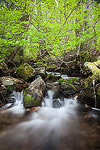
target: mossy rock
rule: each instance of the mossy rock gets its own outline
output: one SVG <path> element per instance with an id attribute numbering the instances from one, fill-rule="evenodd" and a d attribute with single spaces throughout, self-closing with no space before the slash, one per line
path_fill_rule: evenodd
<path id="1" fill-rule="evenodd" d="M 94 77 L 93 75 L 91 76 L 90 76 L 86 79 L 83 80 L 83 91 L 82 92 L 78 94 L 78 101 L 83 104 L 86 104 L 92 107 L 95 107 L 95 97 L 96 95 L 96 99 L 97 103 L 96 101 L 96 107 L 99 108 L 100 108 L 100 78 L 97 76 Z M 95 89 L 95 94 L 94 92 Z"/>
<path id="2" fill-rule="evenodd" d="M 69 96 L 67 95 L 72 95 L 80 91 L 82 87 L 81 86 L 80 80 L 77 78 L 70 78 L 66 79 L 60 79 L 59 81 L 60 87 L 60 89 L 64 95 Z"/>
<path id="3" fill-rule="evenodd" d="M 95 97 L 93 88 L 87 90 L 83 90 L 80 94 L 79 92 L 78 98 L 78 102 L 82 104 L 87 104 L 88 106 L 95 107 L 95 104 L 97 109 L 98 107 L 100 110 L 100 95 L 99 96 L 98 93 L 99 95 L 100 93 L 100 92 L 99 90 L 97 95 L 97 93 L 96 91 L 95 95 L 96 93 L 96 104 L 95 102 Z"/>
<path id="4" fill-rule="evenodd" d="M 89 67 L 87 68 L 90 69 L 93 74 L 93 76 L 98 77 L 100 77 L 100 69 L 98 67 L 100 64 L 100 58 L 98 61 L 94 62 L 85 62 L 85 65 L 84 63 L 85 67 Z"/>
<path id="5" fill-rule="evenodd" d="M 32 82 L 28 88 L 24 91 L 23 98 L 24 105 L 26 108 L 29 107 L 33 107 L 40 106 L 42 102 L 42 99 L 44 95 L 44 90 L 45 92 L 46 85 L 42 78 L 40 77 L 38 78 Z"/>
<path id="6" fill-rule="evenodd" d="M 79 84 L 78 81 L 79 83 L 79 78 L 73 77 L 72 78 L 64 79 L 63 78 L 59 79 L 58 83 L 59 81 L 60 85 L 63 81 L 64 82 L 67 84 L 73 83 L 73 84 L 77 83 L 75 84 Z"/>
<path id="7" fill-rule="evenodd" d="M 58 80 L 59 84 L 60 84 L 66 80 L 62 78 Z"/>
<path id="8" fill-rule="evenodd" d="M 24 63 L 22 64 L 18 67 L 16 71 L 18 76 L 22 78 L 26 81 L 32 77 L 36 76 L 35 75 L 35 71 L 28 63 Z"/>
<path id="9" fill-rule="evenodd" d="M 93 79 L 95 82 L 95 87 L 97 83 L 98 84 L 100 82 L 100 78 L 97 76 L 92 76 L 94 75 L 90 76 L 83 81 L 84 87 L 84 89 L 88 89 L 93 88 Z"/>

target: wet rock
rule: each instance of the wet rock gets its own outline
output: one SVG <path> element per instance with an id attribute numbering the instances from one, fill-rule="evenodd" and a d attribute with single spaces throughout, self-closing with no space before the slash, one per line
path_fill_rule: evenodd
<path id="1" fill-rule="evenodd" d="M 47 82 L 46 85 L 47 90 L 50 90 L 55 91 L 53 92 L 59 91 L 60 87 L 60 86 L 58 82 Z"/>
<path id="2" fill-rule="evenodd" d="M 89 91 L 89 88 L 88 90 L 84 90 L 80 93 L 79 94 L 77 100 L 80 102 L 78 103 L 87 104 L 89 106 L 93 107 L 97 106 L 96 107 L 100 109 L 100 97 L 96 92 L 94 96 L 94 91 L 92 87 Z M 95 100 L 95 96 L 96 94 L 96 98 Z"/>
<path id="3" fill-rule="evenodd" d="M 89 106 L 93 107 L 97 106 L 95 107 L 100 108 L 100 78 L 98 77 L 90 76 L 82 81 L 84 82 L 83 85 L 83 89 L 81 93 L 80 92 L 78 96 L 78 100 L 80 103 L 87 104 Z"/>
<path id="4" fill-rule="evenodd" d="M 61 93 L 62 92 L 65 96 L 69 96 L 74 94 L 80 92 L 82 88 L 81 85 L 80 80 L 77 78 L 69 78 L 67 79 L 60 79 L 59 81 Z"/>
<path id="5" fill-rule="evenodd" d="M 24 91 L 23 102 L 24 100 L 24 105 L 26 108 L 31 107 L 41 106 L 41 104 L 44 93 L 46 86 L 46 85 L 42 78 L 40 77 L 38 78 L 32 82 L 28 88 Z"/>
<path id="6" fill-rule="evenodd" d="M 53 102 L 53 108 L 59 108 L 63 106 L 63 101 L 61 104 L 60 99 L 54 99 Z"/>
<path id="7" fill-rule="evenodd" d="M 35 76 L 35 70 L 27 63 L 23 63 L 25 64 L 22 64 L 18 67 L 16 71 L 19 78 L 20 77 L 22 78 L 26 81 Z"/>
<path id="8" fill-rule="evenodd" d="M 9 102 L 8 98 L 6 98 L 10 96 L 8 95 L 11 94 L 13 90 L 21 91 L 27 87 L 27 83 L 25 81 L 17 79 L 18 78 L 14 78 L 10 76 L 5 76 L 7 77 L 0 77 L 0 83 L 1 87 L 0 88 L 0 105 L 2 106 L 4 104 Z M 16 101 L 12 101 L 13 103 Z"/>

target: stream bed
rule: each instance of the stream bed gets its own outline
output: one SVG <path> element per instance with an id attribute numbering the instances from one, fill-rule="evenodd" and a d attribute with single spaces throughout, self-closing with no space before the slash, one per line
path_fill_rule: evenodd
<path id="1" fill-rule="evenodd" d="M 4 108 L 0 109 L 0 150 L 99 150 L 100 148 L 100 111 L 94 110 L 87 108 L 86 108 L 76 102 L 78 101 L 71 98 L 67 98 L 60 96 L 57 92 L 55 97 L 55 90 L 48 90 L 44 98 L 43 97 L 42 107 L 33 108 L 29 109 L 24 109 L 22 101 L 23 99 L 23 91 L 21 92 L 16 92 L 14 91 L 11 96 L 11 98 L 15 98 L 16 100 L 15 104 L 12 107 L 12 104 L 8 104 Z"/>

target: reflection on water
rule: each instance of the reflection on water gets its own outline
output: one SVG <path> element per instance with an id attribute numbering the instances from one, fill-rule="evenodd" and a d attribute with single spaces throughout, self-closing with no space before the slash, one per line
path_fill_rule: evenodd
<path id="1" fill-rule="evenodd" d="M 27 115 L 26 119 L 24 120 L 23 121 L 21 117 L 20 123 L 15 124 L 17 125 L 12 125 L 10 129 L 8 130 L 4 130 L 4 132 L 2 132 L 0 142 L 1 150 L 77 150 L 81 149 L 85 150 L 94 149 L 99 149 L 100 147 L 99 138 L 100 124 L 98 114 L 94 114 L 89 112 L 79 113 L 78 109 L 78 105 L 76 101 L 71 99 L 66 99 L 65 97 L 63 103 L 59 98 L 59 103 L 61 103 L 62 107 L 59 107 L 58 103 L 58 99 L 55 99 L 56 106 L 58 106 L 57 108 L 53 108 L 54 104 L 54 100 L 53 98 L 54 92 L 53 92 L 49 90 L 47 96 L 44 98 L 43 107 L 39 108 L 37 111 L 33 112 L 33 111 Z M 15 115 L 13 109 L 13 114 Z"/>

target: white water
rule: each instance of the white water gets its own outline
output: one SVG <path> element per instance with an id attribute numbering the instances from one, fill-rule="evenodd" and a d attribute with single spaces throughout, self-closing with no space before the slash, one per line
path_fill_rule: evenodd
<path id="1" fill-rule="evenodd" d="M 78 127 L 77 126 L 78 124 L 77 119 L 77 115 L 76 111 L 77 103 L 75 100 L 69 99 L 64 98 L 63 106 L 59 108 L 53 108 L 53 98 L 54 92 L 50 90 L 49 90 L 44 98 L 43 106 L 36 111 L 36 112 L 33 111 L 31 115 L 29 120 L 21 123 L 19 124 L 14 128 L 10 130 L 9 131 L 5 137 L 6 137 L 7 141 L 6 145 L 3 145 L 2 149 L 5 150 L 6 148 L 9 149 L 13 148 L 13 150 L 18 150 L 16 149 L 22 150 L 23 145 L 26 150 L 32 149 L 35 150 L 35 149 L 38 150 L 42 149 L 45 150 L 50 150 L 57 149 L 55 150 L 61 149 L 61 150 L 65 148 L 65 147 L 74 147 L 75 144 L 78 145 L 77 142 L 76 137 L 79 131 Z M 16 95 L 16 105 L 8 110 L 6 110 L 15 113 L 13 114 L 18 114 L 18 110 L 20 112 L 19 114 L 24 112 L 23 109 L 21 102 L 22 104 L 22 93 L 20 94 L 15 92 L 14 95 L 15 96 Z M 55 99 L 57 100 L 62 103 L 63 102 L 59 100 L 61 99 Z M 4 141 L 6 140 L 4 139 L 3 139 Z M 62 148 L 59 147 L 63 146 L 62 147 Z"/>
<path id="2" fill-rule="evenodd" d="M 10 97 L 11 99 L 15 99 L 15 101 L 14 106 L 6 110 L 6 112 L 12 112 L 14 114 L 24 114 L 25 110 L 23 106 L 23 92 L 24 91 L 20 92 L 13 91 L 13 92 Z"/>
<path id="3" fill-rule="evenodd" d="M 85 126 L 86 130 L 84 130 L 84 121 L 81 127 L 83 128 L 81 130 L 80 127 L 80 123 L 77 112 L 77 107 L 78 105 L 76 100 L 63 98 L 65 99 L 64 100 L 63 102 L 60 98 L 54 99 L 53 98 L 55 93 L 53 91 L 49 90 L 43 100 L 43 106 L 36 111 L 32 111 L 26 115 L 26 117 L 24 121 L 21 120 L 21 123 L 17 124 L 6 131 L 1 135 L 0 140 L 1 145 L 0 145 L 2 150 L 53 150 L 78 150 L 83 149 L 87 150 L 92 149 L 91 145 L 88 149 L 88 144 L 91 143 L 95 142 L 90 140 L 92 139 L 87 135 L 94 130 L 92 129 L 89 123 L 89 127 L 86 128 L 86 126 Z M 19 112 L 23 112 L 22 102 L 23 94 L 14 92 L 11 97 L 15 98 L 16 96 L 16 105 L 8 110 L 13 113 L 17 112 L 15 110 L 17 106 L 19 110 Z M 56 102 L 60 101 L 59 102 L 62 106 L 56 108 L 52 107 L 54 106 L 54 101 Z M 93 118 L 97 118 L 99 116 L 94 115 Z M 18 114 L 18 110 L 17 113 L 15 114 Z M 86 125 L 86 121 L 85 124 Z"/>

